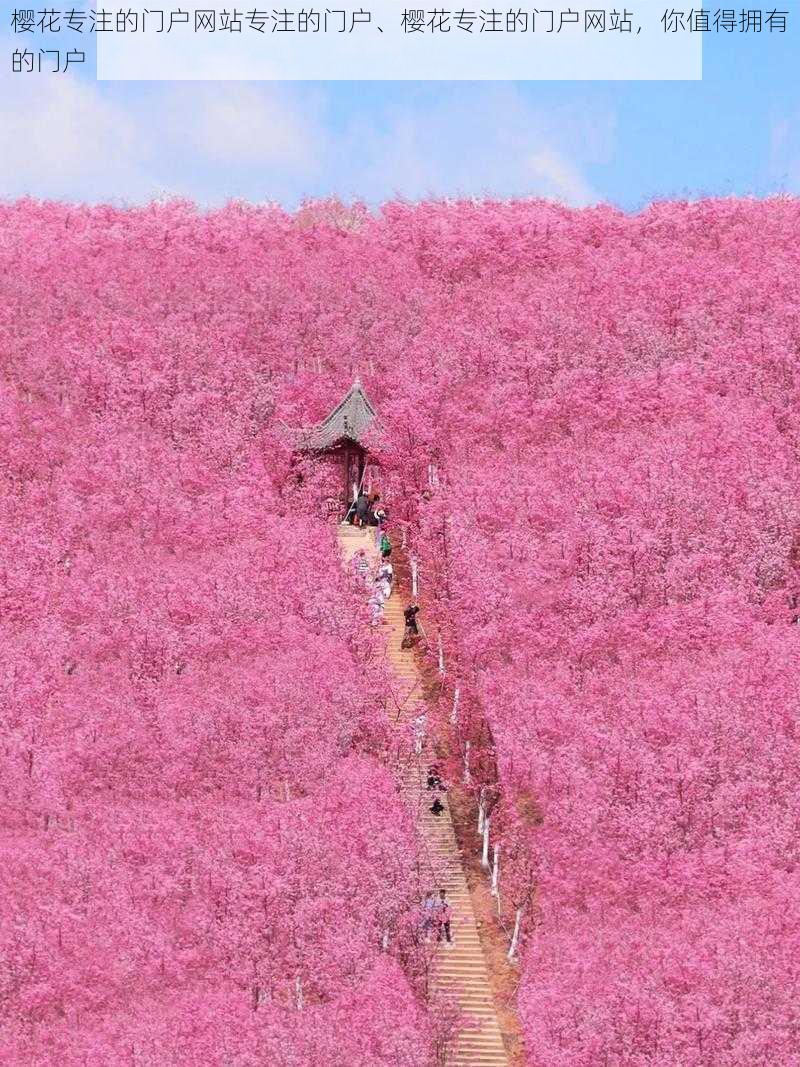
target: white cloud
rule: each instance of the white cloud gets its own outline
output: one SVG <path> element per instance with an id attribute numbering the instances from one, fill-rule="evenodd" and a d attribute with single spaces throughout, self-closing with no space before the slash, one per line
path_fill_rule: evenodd
<path id="1" fill-rule="evenodd" d="M 337 124 L 332 88 L 242 83 L 106 83 L 55 75 L 25 80 L 18 75 L 0 96 L 0 197 L 27 195 L 94 201 L 140 202 L 162 195 L 187 196 L 206 206 L 233 198 L 279 201 L 291 207 L 305 197 L 336 195 L 380 202 L 398 194 L 412 200 L 428 196 L 549 197 L 578 207 L 599 200 L 586 173 L 589 165 L 608 162 L 613 146 L 613 120 L 600 106 L 545 109 L 514 86 L 408 85 L 379 104 L 357 94 L 347 97 L 348 108 Z"/>
<path id="2" fill-rule="evenodd" d="M 527 161 L 532 184 L 542 196 L 559 200 L 574 206 L 585 206 L 597 201 L 598 197 L 578 168 L 553 147 L 543 146 L 531 154 Z"/>
<path id="3" fill-rule="evenodd" d="M 388 114 L 383 126 L 358 120 L 349 127 L 338 166 L 355 171 L 370 190 L 377 190 L 379 200 L 396 193 L 412 199 L 428 195 L 443 196 L 550 197 L 578 207 L 600 200 L 583 171 L 588 164 L 608 159 L 614 131 L 612 118 L 603 111 L 571 112 L 562 107 L 552 111 L 532 106 L 517 88 L 484 86 L 474 90 L 461 86 L 455 91 L 443 85 L 409 97 L 408 102 Z"/>
<path id="4" fill-rule="evenodd" d="M 103 98 L 92 85 L 68 76 L 54 75 L 18 76 L 4 80 L 4 91 L 0 100 L 0 190 L 4 196 L 32 195 L 89 199 L 101 196 L 109 199 L 135 189 L 141 193 L 146 182 L 144 172 L 152 147 L 145 132 L 131 115 Z"/>
<path id="5" fill-rule="evenodd" d="M 64 75 L 19 76 L 4 78 L 0 100 L 0 196 L 9 198 L 26 195 L 93 201 L 141 202 L 160 195 L 191 196 L 202 202 L 223 201 L 231 195 L 267 195 L 278 181 L 278 196 L 290 195 L 287 176 L 302 182 L 315 165 L 313 127 L 287 97 L 271 86 L 250 87 L 242 84 L 117 86 Z"/>
<path id="6" fill-rule="evenodd" d="M 168 106 L 173 135 L 184 138 L 189 151 L 206 162 L 233 167 L 252 166 L 273 167 L 289 172 L 305 170 L 314 164 L 314 136 L 309 123 L 289 100 L 272 87 L 252 86 L 245 83 L 180 86 L 168 91 Z"/>

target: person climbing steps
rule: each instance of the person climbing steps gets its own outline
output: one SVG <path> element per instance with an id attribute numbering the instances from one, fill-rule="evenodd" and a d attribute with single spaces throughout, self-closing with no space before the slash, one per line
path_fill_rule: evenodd
<path id="1" fill-rule="evenodd" d="M 446 791 L 446 787 L 443 783 L 441 777 L 441 770 L 439 764 L 434 764 L 429 767 L 427 779 L 427 789 L 431 790 Z"/>
<path id="2" fill-rule="evenodd" d="M 420 609 L 417 604 L 412 604 L 403 611 L 405 626 L 404 632 L 401 644 L 401 649 L 408 649 L 412 647 L 417 643 L 419 636 L 419 628 L 417 620 L 417 615 Z"/>
<path id="3" fill-rule="evenodd" d="M 452 944 L 451 925 L 452 911 L 446 897 L 446 890 L 442 888 L 440 891 L 440 896 L 437 906 L 437 942 L 442 942 L 443 935 L 448 945 Z"/>
<path id="4" fill-rule="evenodd" d="M 423 935 L 426 941 L 429 941 L 437 926 L 438 902 L 433 890 L 428 890 L 426 894 L 422 907 L 421 925 Z"/>

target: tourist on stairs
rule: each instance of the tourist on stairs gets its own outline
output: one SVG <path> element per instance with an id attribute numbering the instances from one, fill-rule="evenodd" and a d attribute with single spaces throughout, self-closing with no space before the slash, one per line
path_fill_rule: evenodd
<path id="1" fill-rule="evenodd" d="M 437 930 L 437 941 L 441 942 L 443 934 L 448 944 L 452 944 L 451 931 L 451 922 L 452 912 L 446 897 L 446 889 L 440 889 L 440 899 L 438 903 L 437 910 L 438 929 Z"/>
<path id="2" fill-rule="evenodd" d="M 358 495 L 356 502 L 354 525 L 359 526 L 366 525 L 368 516 L 370 503 L 368 495 L 362 489 Z"/>
<path id="3" fill-rule="evenodd" d="M 405 629 L 401 644 L 401 649 L 406 649 L 410 648 L 417 642 L 419 634 L 419 629 L 416 617 L 420 609 L 418 605 L 412 604 L 404 610 Z"/>

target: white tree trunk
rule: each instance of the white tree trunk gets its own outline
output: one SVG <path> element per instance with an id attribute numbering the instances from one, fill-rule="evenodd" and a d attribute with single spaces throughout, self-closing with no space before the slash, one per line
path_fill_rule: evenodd
<path id="1" fill-rule="evenodd" d="M 382 948 L 384 952 L 388 951 L 389 941 L 389 933 L 388 929 L 384 931 L 382 941 Z"/>
<path id="2" fill-rule="evenodd" d="M 451 725 L 457 725 L 458 717 L 458 708 L 460 696 L 460 690 L 459 686 L 455 686 L 453 705 L 451 716 Z"/>
<path id="3" fill-rule="evenodd" d="M 499 896 L 499 856 L 500 848 L 499 844 L 495 844 L 493 855 L 493 863 L 491 889 L 492 895 Z"/>
<path id="4" fill-rule="evenodd" d="M 445 666 L 443 646 L 441 635 L 439 633 L 437 638 L 438 644 L 438 650 L 439 672 L 441 676 L 444 676 L 445 670 Z"/>
<path id="5" fill-rule="evenodd" d="M 484 822 L 485 818 L 485 810 L 484 789 L 481 788 L 479 799 L 478 812 L 478 823 L 477 827 L 479 835 L 483 833 Z"/>
<path id="6" fill-rule="evenodd" d="M 513 960 L 516 956 L 518 945 L 521 924 L 522 912 L 522 908 L 517 908 L 516 912 L 514 928 L 511 943 L 508 954 L 508 959 Z"/>
<path id="7" fill-rule="evenodd" d="M 483 830 L 483 837 L 482 866 L 488 869 L 489 867 L 489 839 L 490 817 L 486 816 L 484 821 Z"/>
<path id="8" fill-rule="evenodd" d="M 468 740 L 465 745 L 464 762 L 464 777 L 463 779 L 465 784 L 469 785 L 471 781 L 470 768 L 470 743 Z"/>
<path id="9" fill-rule="evenodd" d="M 421 756 L 424 744 L 427 725 L 427 718 L 425 714 L 417 716 L 413 723 L 414 733 L 414 748 L 416 756 Z"/>
<path id="10" fill-rule="evenodd" d="M 415 599 L 418 594 L 418 566 L 416 557 L 411 556 L 411 562 L 412 590 L 412 595 Z"/>

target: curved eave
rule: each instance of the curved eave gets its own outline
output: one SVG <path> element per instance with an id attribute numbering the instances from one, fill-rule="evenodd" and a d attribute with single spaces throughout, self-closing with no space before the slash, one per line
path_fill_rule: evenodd
<path id="1" fill-rule="evenodd" d="M 340 434 L 327 439 L 324 435 L 313 432 L 307 435 L 301 435 L 295 446 L 297 450 L 308 452 L 322 452 L 332 450 L 344 444 L 352 444 L 366 451 L 366 446 L 359 440 L 353 436 Z"/>

